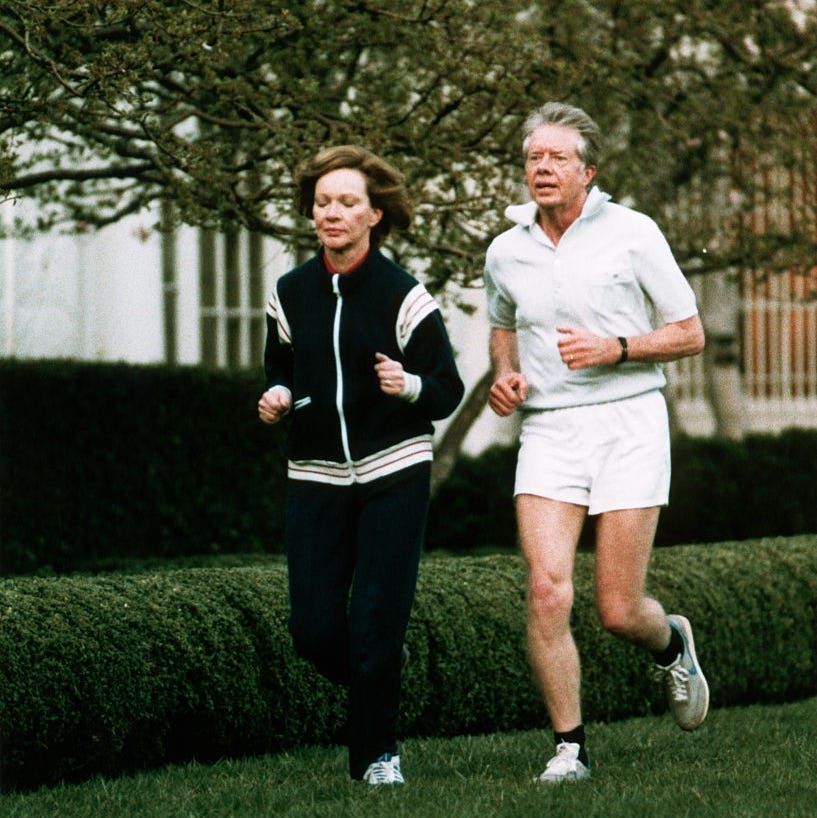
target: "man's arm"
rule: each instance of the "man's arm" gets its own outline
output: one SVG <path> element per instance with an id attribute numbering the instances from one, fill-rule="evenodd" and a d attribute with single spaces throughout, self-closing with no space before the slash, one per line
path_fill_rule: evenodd
<path id="1" fill-rule="evenodd" d="M 527 398 L 528 384 L 524 375 L 520 372 L 516 331 L 499 328 L 491 328 L 489 346 L 490 358 L 495 380 L 489 393 L 488 404 L 498 416 L 508 416 Z"/>
<path id="2" fill-rule="evenodd" d="M 627 360 L 653 363 L 671 361 L 698 354 L 703 350 L 705 341 L 703 328 L 698 314 L 680 321 L 668 323 L 646 334 L 626 337 Z M 560 336 L 558 344 L 563 362 L 572 370 L 582 369 L 594 366 L 617 364 L 621 360 L 622 346 L 617 337 L 600 337 L 581 327 L 557 327 Z"/>

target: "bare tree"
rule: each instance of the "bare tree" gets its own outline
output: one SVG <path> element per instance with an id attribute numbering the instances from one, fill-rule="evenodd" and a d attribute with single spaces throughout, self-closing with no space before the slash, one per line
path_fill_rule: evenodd
<path id="1" fill-rule="evenodd" d="M 400 261 L 424 275 L 432 290 L 479 280 L 486 242 L 503 227 L 501 211 L 515 196 L 521 176 L 519 136 L 522 119 L 545 99 L 563 99 L 586 108 L 605 127 L 609 147 L 598 179 L 608 193 L 658 218 L 689 275 L 754 267 L 772 268 L 780 258 L 814 258 L 814 239 L 791 230 L 782 244 L 737 228 L 745 211 L 724 208 L 723 194 L 750 204 L 760 179 L 735 162 L 737 157 L 762 158 L 782 166 L 793 161 L 817 94 L 814 48 L 817 37 L 817 10 L 810 0 L 723 1 L 718 3 L 599 0 L 440 0 L 406 3 L 401 0 L 302 0 L 291 4 L 250 0 L 109 0 L 6 0 L 0 9 L 0 189 L 38 200 L 38 228 L 61 223 L 101 227 L 157 202 L 169 203 L 179 221 L 216 228 L 240 225 L 298 247 L 313 240 L 309 226 L 291 218 L 291 169 L 321 144 L 359 141 L 393 160 L 405 172 L 418 208 L 411 232 L 393 248 Z M 706 212 L 720 214 L 692 233 L 674 215 L 694 187 Z"/>

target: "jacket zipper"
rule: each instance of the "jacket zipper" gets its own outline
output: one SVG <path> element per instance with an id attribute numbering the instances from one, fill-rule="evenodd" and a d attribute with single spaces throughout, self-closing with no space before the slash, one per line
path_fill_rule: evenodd
<path id="1" fill-rule="evenodd" d="M 348 463 L 352 463 L 351 453 L 349 448 L 348 431 L 343 406 L 343 376 L 340 352 L 340 328 L 342 305 L 343 299 L 339 287 L 339 274 L 334 274 L 332 278 L 332 285 L 336 298 L 336 306 L 333 330 L 333 348 L 335 360 L 337 385 L 336 392 L 336 406 L 339 417 L 341 438 L 344 454 Z"/>

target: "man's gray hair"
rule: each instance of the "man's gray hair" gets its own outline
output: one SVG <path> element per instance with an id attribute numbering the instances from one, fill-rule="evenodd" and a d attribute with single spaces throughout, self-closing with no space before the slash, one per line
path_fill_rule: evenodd
<path id="1" fill-rule="evenodd" d="M 524 126 L 523 154 L 526 158 L 528 149 L 533 132 L 544 125 L 558 125 L 575 129 L 579 133 L 578 154 L 584 166 L 597 166 L 601 151 L 601 131 L 596 122 L 582 109 L 558 102 L 548 102 L 532 113 L 527 119 Z"/>

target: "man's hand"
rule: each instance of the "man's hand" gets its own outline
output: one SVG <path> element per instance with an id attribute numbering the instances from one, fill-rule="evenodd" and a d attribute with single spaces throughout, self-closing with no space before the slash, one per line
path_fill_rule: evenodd
<path id="1" fill-rule="evenodd" d="M 526 378 L 523 374 L 516 372 L 511 372 L 498 378 L 492 386 L 489 393 L 488 402 L 492 410 L 500 417 L 505 417 L 513 413 L 518 406 L 526 399 L 528 392 L 528 383 Z"/>
<path id="2" fill-rule="evenodd" d="M 558 348 L 562 360 L 570 370 L 576 370 L 603 365 L 609 365 L 617 363 L 620 357 L 621 349 L 617 338 L 600 337 L 581 327 L 557 327 L 557 331 L 560 335 L 558 342 Z"/>

